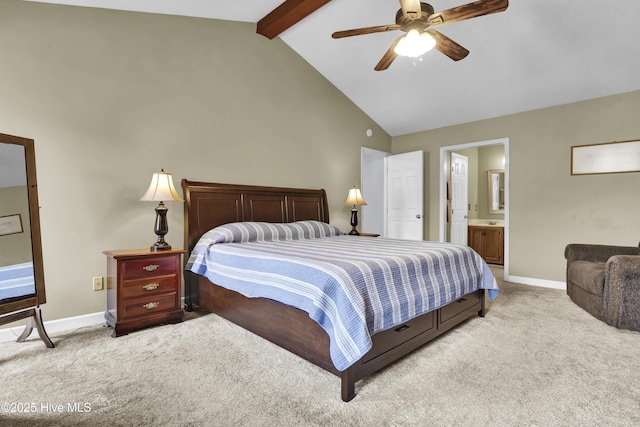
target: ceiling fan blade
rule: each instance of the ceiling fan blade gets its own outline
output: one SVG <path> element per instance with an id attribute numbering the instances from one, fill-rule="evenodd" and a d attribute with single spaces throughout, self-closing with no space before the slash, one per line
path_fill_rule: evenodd
<path id="1" fill-rule="evenodd" d="M 427 31 L 436 41 L 435 49 L 439 51 L 453 60 L 458 61 L 465 58 L 470 52 L 465 48 L 449 38 L 436 30 L 429 29 L 425 31 Z"/>
<path id="2" fill-rule="evenodd" d="M 435 13 L 429 16 L 428 23 L 432 26 L 437 26 L 447 24 L 494 13 L 501 12 L 507 9 L 509 4 L 508 0 L 480 0 L 475 2 L 459 6 L 443 11 Z"/>
<path id="3" fill-rule="evenodd" d="M 256 32 L 270 39 L 272 39 L 308 16 L 332 0 L 286 0 L 258 22 Z"/>
<path id="4" fill-rule="evenodd" d="M 397 38 L 392 44 L 374 68 L 375 71 L 382 71 L 387 69 L 395 59 L 397 55 L 394 50 L 399 41 L 404 37 L 404 35 Z"/>
<path id="5" fill-rule="evenodd" d="M 335 39 L 339 38 L 369 34 L 397 30 L 401 28 L 400 25 L 392 24 L 393 25 L 387 25 L 370 27 L 334 32 L 331 37 Z"/>
<path id="6" fill-rule="evenodd" d="M 402 9 L 404 17 L 413 20 L 420 18 L 422 15 L 421 9 L 420 0 L 400 0 L 401 9 Z"/>

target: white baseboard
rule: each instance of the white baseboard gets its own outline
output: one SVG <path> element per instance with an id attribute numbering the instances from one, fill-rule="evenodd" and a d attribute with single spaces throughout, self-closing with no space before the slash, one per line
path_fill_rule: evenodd
<path id="1" fill-rule="evenodd" d="M 513 276 L 510 275 L 508 278 L 504 279 L 509 282 L 534 286 L 541 287 L 563 290 L 566 290 L 566 282 L 553 281 L 542 279 Z"/>
<path id="2" fill-rule="evenodd" d="M 83 327 L 92 326 L 105 323 L 104 316 L 104 312 L 97 312 L 95 313 L 43 322 L 48 335 L 63 331 L 71 330 Z M 0 329 L 0 342 L 14 341 L 21 335 L 24 329 L 23 325 Z M 185 307 L 185 298 L 181 297 L 181 307 Z M 35 334 L 37 335 L 37 331 L 33 331 L 32 335 Z"/>
<path id="3" fill-rule="evenodd" d="M 89 314 L 66 318 L 49 321 L 44 322 L 45 329 L 48 335 L 62 331 L 71 330 L 83 327 L 92 326 L 104 323 L 104 312 L 98 312 Z M 15 341 L 22 333 L 24 329 L 24 325 L 9 327 L 11 328 L 0 329 L 0 342 Z M 37 337 L 37 331 L 33 330 L 32 335 Z"/>

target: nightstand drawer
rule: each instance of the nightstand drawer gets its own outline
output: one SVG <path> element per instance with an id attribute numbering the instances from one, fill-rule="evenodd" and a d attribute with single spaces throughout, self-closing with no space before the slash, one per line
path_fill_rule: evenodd
<path id="1" fill-rule="evenodd" d="M 133 280 L 123 280 L 121 298 L 128 299 L 138 297 L 155 295 L 170 292 L 177 292 L 178 290 L 176 275 L 171 275 L 167 276 L 158 276 L 149 278 L 145 278 Z"/>
<path id="2" fill-rule="evenodd" d="M 141 277 L 151 277 L 175 274 L 176 272 L 176 257 L 150 257 L 146 259 L 142 259 L 126 260 L 122 262 L 122 269 L 123 279 L 127 279 Z"/>
<path id="3" fill-rule="evenodd" d="M 125 301 L 123 309 L 123 318 L 127 319 L 128 318 L 138 316 L 145 316 L 165 310 L 172 310 L 176 309 L 176 293 L 162 294 L 154 296 Z"/>

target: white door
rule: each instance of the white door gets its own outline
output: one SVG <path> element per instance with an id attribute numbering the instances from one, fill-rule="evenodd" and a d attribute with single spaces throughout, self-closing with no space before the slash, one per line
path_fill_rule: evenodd
<path id="1" fill-rule="evenodd" d="M 361 206 L 359 215 L 360 223 L 359 231 L 362 232 L 384 235 L 385 223 L 385 196 L 384 192 L 386 175 L 385 170 L 385 158 L 391 155 L 391 153 L 380 151 L 365 147 L 361 147 L 361 192 L 368 205 Z"/>
<path id="2" fill-rule="evenodd" d="M 390 156 L 385 158 L 387 165 L 387 186 L 386 190 L 387 198 L 387 215 L 385 237 L 392 238 L 414 240 L 423 240 L 423 152 L 417 151 Z"/>
<path id="3" fill-rule="evenodd" d="M 451 153 L 451 184 L 452 196 L 451 205 L 452 209 L 451 216 L 451 243 L 467 245 L 468 229 L 468 157 L 459 154 Z"/>

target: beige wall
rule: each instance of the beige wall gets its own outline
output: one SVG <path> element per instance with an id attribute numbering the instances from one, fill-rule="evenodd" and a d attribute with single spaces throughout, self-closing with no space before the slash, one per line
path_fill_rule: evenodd
<path id="1" fill-rule="evenodd" d="M 392 150 L 394 154 L 423 149 L 427 160 L 425 183 L 428 187 L 425 212 L 429 212 L 425 238 L 438 239 L 439 147 L 449 146 L 508 137 L 510 146 L 510 274 L 515 276 L 556 281 L 565 281 L 564 247 L 571 242 L 599 243 L 637 246 L 640 239 L 638 224 L 640 173 L 578 176 L 570 176 L 570 149 L 572 145 L 591 144 L 640 138 L 640 122 L 637 115 L 640 110 L 640 91 L 565 105 L 407 135 L 394 137 Z"/>
<path id="2" fill-rule="evenodd" d="M 255 34 L 255 24 L 230 22 L 3 0 L 0 4 L 0 132 L 35 139 L 47 300 L 42 313 L 47 320 L 103 311 L 106 307 L 106 293 L 91 291 L 92 277 L 106 275 L 105 250 L 144 247 L 154 243 L 154 203 L 137 201 L 148 187 L 152 173 L 163 167 L 172 174 L 178 188 L 182 178 L 204 181 L 327 189 L 332 223 L 348 231 L 350 210 L 342 205 L 349 188 L 360 179 L 360 146 L 391 151 L 391 138 L 323 77 L 279 39 L 270 40 Z M 169 233 L 166 240 L 175 247 L 182 247 L 182 204 L 169 202 Z M 365 137 L 366 128 L 373 128 L 373 138 Z"/>

